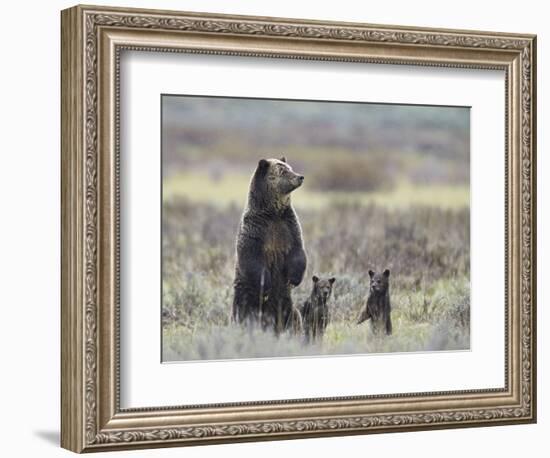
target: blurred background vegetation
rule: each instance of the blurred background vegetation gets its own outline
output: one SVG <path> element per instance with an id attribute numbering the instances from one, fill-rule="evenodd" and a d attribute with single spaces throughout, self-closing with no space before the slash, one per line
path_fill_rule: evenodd
<path id="1" fill-rule="evenodd" d="M 163 209 L 162 232 L 163 265 L 163 361 L 328 354 L 469 349 L 469 267 L 470 263 L 469 204 L 469 108 L 175 96 L 162 96 Z M 323 342 L 310 346 L 291 336 L 276 338 L 266 333 L 238 330 L 229 324 L 234 270 L 234 245 L 239 220 L 246 201 L 249 181 L 259 159 L 284 155 L 295 170 L 305 175 L 304 185 L 293 194 L 293 202 L 301 222 L 309 265 L 303 282 L 292 294 L 298 305 L 310 294 L 312 274 L 336 276 L 332 304 L 334 317 Z M 394 336 L 380 339 L 370 334 L 369 325 L 354 325 L 368 293 L 368 269 L 384 269 L 392 269 L 391 284 Z"/>

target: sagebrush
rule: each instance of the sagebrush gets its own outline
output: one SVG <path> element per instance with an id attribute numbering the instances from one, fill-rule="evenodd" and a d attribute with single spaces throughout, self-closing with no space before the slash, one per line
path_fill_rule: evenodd
<path id="1" fill-rule="evenodd" d="M 276 337 L 268 333 L 236 326 L 229 322 L 233 291 L 232 284 L 234 274 L 235 238 L 242 208 L 234 203 L 222 206 L 175 197 L 163 203 L 162 245 L 163 293 L 163 357 L 164 361 L 362 353 L 468 349 L 470 336 L 470 267 L 469 208 L 445 209 L 434 207 L 387 208 L 350 202 L 330 201 L 321 207 L 297 209 L 301 223 L 308 259 L 306 275 L 301 285 L 293 290 L 293 302 L 302 305 L 311 291 L 311 278 L 314 274 L 328 275 L 336 277 L 331 304 L 331 321 L 321 342 L 306 344 L 303 338 L 286 335 Z M 392 271 L 391 291 L 393 336 L 374 336 L 367 325 L 356 326 L 356 319 L 367 298 L 369 284 L 368 269 L 387 269 Z"/>

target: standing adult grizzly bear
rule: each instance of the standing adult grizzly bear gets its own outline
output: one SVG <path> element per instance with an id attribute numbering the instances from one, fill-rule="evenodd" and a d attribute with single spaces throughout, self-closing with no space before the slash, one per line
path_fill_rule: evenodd
<path id="1" fill-rule="evenodd" d="M 250 182 L 247 205 L 242 216 L 236 242 L 236 260 L 232 314 L 233 321 L 239 323 L 260 323 L 263 329 L 272 328 L 277 335 L 285 329 L 294 328 L 297 310 L 293 307 L 291 297 L 291 287 L 299 285 L 303 278 L 307 261 L 302 239 L 301 228 L 296 214 L 291 204 L 290 194 L 302 184 L 304 177 L 294 172 L 283 157 L 279 159 L 264 159 L 260 160 Z"/>

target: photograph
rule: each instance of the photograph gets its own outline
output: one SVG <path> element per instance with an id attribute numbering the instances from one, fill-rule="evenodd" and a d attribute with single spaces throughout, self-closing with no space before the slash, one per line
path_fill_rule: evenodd
<path id="1" fill-rule="evenodd" d="M 41 116 L 37 127 L 60 135 L 59 187 L 47 186 L 60 209 L 59 276 L 60 304 L 60 326 L 41 326 L 61 336 L 39 341 L 60 343 L 59 372 L 52 388 L 60 413 L 59 442 L 63 448 L 77 453 L 219 444 L 207 449 L 254 442 L 359 435 L 374 434 L 452 429 L 537 423 L 541 369 L 537 288 L 543 275 L 537 260 L 541 169 L 537 162 L 537 81 L 541 67 L 536 55 L 543 19 L 522 21 L 516 12 L 471 15 L 453 16 L 454 23 L 425 13 L 435 8 L 393 8 L 394 16 L 339 8 L 334 14 L 311 10 L 229 10 L 225 6 L 185 11 L 123 7 L 78 5 L 63 9 L 50 36 L 60 63 L 55 91 L 33 91 L 33 95 L 60 96 L 60 117 Z M 46 207 L 35 213 L 15 198 L 21 214 L 41 222 Z M 529 437 L 523 436 L 513 444 L 535 444 Z M 44 135 L 26 136 L 42 145 Z M 32 106 L 54 107 L 53 99 Z M 458 447 L 461 457 L 473 453 Z"/>
<path id="2" fill-rule="evenodd" d="M 414 352 L 460 351 L 470 350 L 470 107 L 367 103 L 358 101 L 271 99 L 175 94 L 161 94 L 162 211 L 161 244 L 162 286 L 161 290 L 162 362 L 171 362 Z"/>

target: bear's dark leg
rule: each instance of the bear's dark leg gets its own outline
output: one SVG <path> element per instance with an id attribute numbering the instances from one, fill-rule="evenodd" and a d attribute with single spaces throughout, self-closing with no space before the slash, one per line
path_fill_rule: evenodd
<path id="1" fill-rule="evenodd" d="M 246 317 L 246 313 L 244 305 L 245 299 L 243 292 L 239 288 L 235 288 L 234 295 L 232 310 L 232 322 L 239 324 L 243 322 Z"/>
<path id="2" fill-rule="evenodd" d="M 279 335 L 287 329 L 287 325 L 292 322 L 292 304 L 290 298 L 290 291 L 284 291 L 289 288 L 280 288 L 274 286 L 265 304 L 262 321 L 268 326 L 270 326 L 275 334 Z"/>
<path id="3" fill-rule="evenodd" d="M 386 316 L 385 323 L 386 331 L 386 335 L 388 335 L 388 336 L 392 334 L 392 325 L 390 313 L 391 312 L 387 311 Z"/>
<path id="4" fill-rule="evenodd" d="M 315 342 L 317 341 L 319 332 L 319 313 L 318 309 L 316 305 L 313 311 L 313 318 L 312 337 L 312 341 Z"/>
<path id="5" fill-rule="evenodd" d="M 304 332 L 305 342 L 308 343 L 310 342 L 311 334 L 310 318 L 310 314 L 309 309 L 307 304 L 306 302 L 306 306 L 304 308 L 302 317 L 303 319 Z"/>
<path id="6" fill-rule="evenodd" d="M 323 338 L 327 325 L 327 321 L 326 317 L 325 312 L 323 312 L 321 318 L 320 322 L 320 326 L 319 333 L 321 338 Z"/>
<path id="7" fill-rule="evenodd" d="M 248 237 L 247 239 L 240 241 L 238 248 L 238 271 L 236 275 L 237 280 L 243 287 L 254 290 L 262 288 L 264 294 L 268 295 L 272 285 L 271 271 L 267 268 L 264 258 L 263 249 L 259 240 Z"/>
<path id="8" fill-rule="evenodd" d="M 275 331 L 275 334 L 278 335 L 283 331 L 284 327 L 283 323 L 284 323 L 283 311 L 282 306 L 282 302 L 279 298 L 279 300 L 277 300 L 276 309 Z"/>
<path id="9" fill-rule="evenodd" d="M 270 295 L 272 284 L 270 271 L 266 268 L 259 240 L 250 237 L 239 240 L 238 248 L 238 265 L 234 284 L 235 290 L 233 312 L 233 320 L 238 323 L 243 323 L 244 321 L 255 322 L 259 320 L 263 321 L 263 317 L 265 298 Z"/>
<path id="10" fill-rule="evenodd" d="M 236 287 L 234 289 L 234 295 L 232 307 L 231 319 L 233 323 L 241 323 L 243 312 L 242 307 L 243 299 L 241 291 Z"/>
<path id="11" fill-rule="evenodd" d="M 371 310 L 371 323 L 373 334 L 378 335 L 384 330 L 385 324 L 385 318 L 386 318 L 384 310 L 376 309 Z"/>
<path id="12" fill-rule="evenodd" d="M 284 331 L 288 330 L 287 324 L 293 323 L 293 307 L 291 297 L 290 289 L 288 289 L 283 296 L 281 300 L 282 316 L 283 321 L 282 322 L 282 328 Z"/>
<path id="13" fill-rule="evenodd" d="M 309 324 L 310 323 L 306 323 L 304 330 L 305 338 L 306 343 L 310 343 L 311 337 L 311 330 Z"/>
<path id="14" fill-rule="evenodd" d="M 260 303 L 260 289 L 252 288 L 247 288 L 240 285 L 235 287 L 232 314 L 232 321 L 238 324 L 249 322 L 255 322 L 259 319 Z"/>

